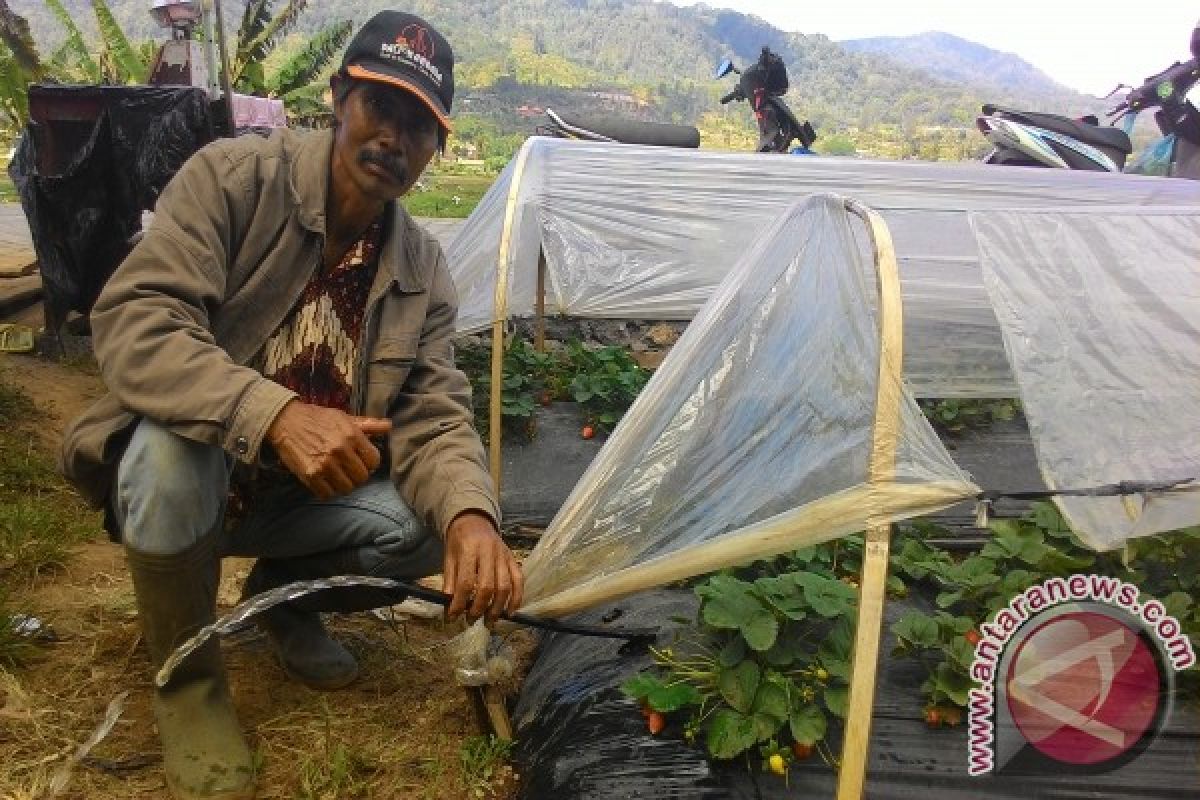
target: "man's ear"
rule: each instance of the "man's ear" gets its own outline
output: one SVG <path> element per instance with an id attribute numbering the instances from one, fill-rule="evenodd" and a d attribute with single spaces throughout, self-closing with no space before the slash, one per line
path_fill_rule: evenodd
<path id="1" fill-rule="evenodd" d="M 347 84 L 348 78 L 340 72 L 335 72 L 330 77 L 331 102 L 334 116 L 335 124 L 340 121 L 348 87 Z"/>

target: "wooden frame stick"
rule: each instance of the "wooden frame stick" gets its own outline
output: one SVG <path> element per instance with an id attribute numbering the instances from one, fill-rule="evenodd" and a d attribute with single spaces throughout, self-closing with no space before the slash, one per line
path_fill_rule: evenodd
<path id="1" fill-rule="evenodd" d="M 500 494 L 502 474 L 501 446 L 502 436 L 502 404 L 503 362 L 505 342 L 505 327 L 508 316 L 508 296 L 512 265 L 512 249 L 513 232 L 522 181 L 525 169 L 532 146 L 532 140 L 524 145 L 518 154 L 511 179 L 497 261 L 492 330 L 491 377 L 489 404 L 489 467 L 497 498 Z"/>
<path id="2" fill-rule="evenodd" d="M 891 524 L 869 519 L 866 532 L 846 724 L 837 788 L 836 800 L 862 800 L 865 785 L 883 618 L 889 557 Z M 880 350 L 876 410 L 868 475 L 868 488 L 889 482 L 894 478 L 897 439 L 899 435 L 903 340 L 902 301 L 896 256 L 889 230 L 879 213 L 849 198 L 845 208 L 865 222 L 872 242 L 880 297 L 879 310 Z"/>

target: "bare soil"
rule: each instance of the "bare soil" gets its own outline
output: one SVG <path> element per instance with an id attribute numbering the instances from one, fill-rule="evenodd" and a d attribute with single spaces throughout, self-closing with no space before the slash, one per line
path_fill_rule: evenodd
<path id="1" fill-rule="evenodd" d="M 357 683 L 342 691 L 321 694 L 291 682 L 276 663 L 264 639 L 253 629 L 224 640 L 224 651 L 232 689 L 243 727 L 261 762 L 258 798 L 385 798 L 512 798 L 518 778 L 502 761 L 488 772 L 478 756 L 463 758 L 464 743 L 485 731 L 472 694 L 456 684 L 443 645 L 453 632 L 440 619 L 392 618 L 364 614 L 335 617 L 330 626 L 362 662 L 363 674 Z M 149 667 L 140 643 L 132 592 L 120 549 L 107 541 L 98 524 L 94 539 L 75 549 L 63 568 L 39 575 L 31 585 L 6 586 L 9 609 L 38 617 L 55 635 L 32 662 L 11 672 L 0 668 L 0 798 L 18 800 L 46 797 L 48 780 L 103 719 L 111 701 L 128 691 L 124 711 L 112 732 L 74 771 L 62 799 L 167 798 L 160 767 L 161 753 L 151 710 Z M 57 451 L 64 424 L 104 392 L 95 368 L 82 361 L 61 363 L 28 356 L 0 355 L 0 381 L 19 387 L 33 399 L 39 414 L 24 427 L 37 448 L 49 455 Z M 218 614 L 235 603 L 250 562 L 230 559 L 224 564 Z"/>

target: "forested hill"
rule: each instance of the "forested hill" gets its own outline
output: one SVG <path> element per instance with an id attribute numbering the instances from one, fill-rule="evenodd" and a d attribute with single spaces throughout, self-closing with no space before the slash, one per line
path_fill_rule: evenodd
<path id="1" fill-rule="evenodd" d="M 878 37 L 840 41 L 840 45 L 851 52 L 883 55 L 905 65 L 923 70 L 936 77 L 953 82 L 1001 88 L 1020 87 L 1031 95 L 1043 94 L 1052 96 L 1069 94 L 1070 90 L 1015 54 L 998 51 L 947 33 L 931 31 L 915 35 L 900 37 Z"/>
<path id="2" fill-rule="evenodd" d="M 793 87 L 788 99 L 799 115 L 827 134 L 896 128 L 910 133 L 923 128 L 944 127 L 967 131 L 982 102 L 989 101 L 1072 114 L 1096 109 L 1095 101 L 1043 81 L 1025 84 L 1015 73 L 1013 85 L 984 84 L 969 73 L 956 82 L 910 66 L 876 53 L 853 52 L 821 34 L 784 32 L 755 17 L 700 5 L 686 8 L 649 0 L 413 0 L 403 5 L 437 25 L 453 43 L 461 65 L 458 75 L 465 104 L 457 108 L 493 116 L 506 130 L 523 121 L 514 112 L 521 106 L 604 104 L 616 96 L 626 110 L 649 119 L 747 127 L 749 115 L 744 107 L 720 108 L 716 99 L 731 87 L 731 80 L 713 81 L 712 68 L 725 55 L 740 65 L 754 58 L 764 43 L 781 54 L 788 65 Z M 299 32 L 311 32 L 335 20 L 349 19 L 358 24 L 381 8 L 396 7 L 395 0 L 310 0 L 300 19 Z M 162 38 L 149 19 L 146 0 L 108 0 L 116 16 L 132 36 Z M 41 0 L 9 0 L 14 10 L 27 16 L 40 43 L 62 41 L 62 30 Z M 63 0 L 86 30 L 91 17 L 90 0 Z M 226 0 L 229 27 L 236 29 L 241 3 Z"/>

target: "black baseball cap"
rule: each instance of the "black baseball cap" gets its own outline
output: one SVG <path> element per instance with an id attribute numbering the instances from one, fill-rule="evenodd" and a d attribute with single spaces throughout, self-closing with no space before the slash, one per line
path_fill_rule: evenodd
<path id="1" fill-rule="evenodd" d="M 388 84 L 405 90 L 415 95 L 426 104 L 446 130 L 452 129 L 449 116 L 454 90 L 453 68 L 454 56 L 449 42 L 427 22 L 416 15 L 395 11 L 382 11 L 370 19 L 359 31 L 347 47 L 342 63 L 342 70 L 352 78 Z"/>

